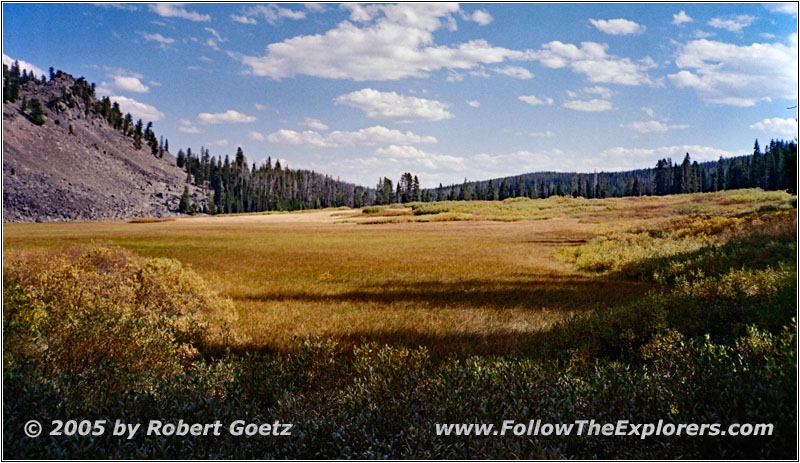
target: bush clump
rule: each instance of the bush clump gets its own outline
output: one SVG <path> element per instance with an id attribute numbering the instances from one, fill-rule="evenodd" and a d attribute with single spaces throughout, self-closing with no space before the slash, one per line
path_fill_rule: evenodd
<path id="1" fill-rule="evenodd" d="M 197 275 L 173 259 L 141 258 L 126 250 L 92 245 L 42 251 L 26 251 L 6 254 L 4 261 L 4 375 L 10 375 L 21 364 L 38 367 L 49 376 L 69 378 L 72 383 L 88 389 L 100 387 L 116 390 L 148 390 L 159 380 L 173 376 L 181 370 L 181 364 L 191 361 L 198 353 L 198 349 L 206 349 L 226 338 L 225 320 L 234 313 L 230 302 L 215 295 Z M 221 323 L 209 323 L 211 317 L 220 317 Z"/>

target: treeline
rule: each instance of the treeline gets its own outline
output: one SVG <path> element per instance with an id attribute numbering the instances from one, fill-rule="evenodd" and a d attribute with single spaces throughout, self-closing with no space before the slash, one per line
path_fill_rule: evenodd
<path id="1" fill-rule="evenodd" d="M 331 177 L 306 170 L 291 170 L 276 160 L 273 166 L 271 158 L 260 164 L 249 164 L 241 148 L 237 150 L 234 159 L 211 156 L 208 149 L 203 148 L 196 154 L 189 148 L 186 152 L 179 150 L 177 154 L 178 165 L 187 171 L 186 183 L 193 183 L 208 192 L 208 201 L 204 204 L 190 204 L 187 190 L 181 203 L 181 212 L 230 213 L 273 211 L 286 211 L 346 206 L 356 208 L 372 205 L 374 201 L 374 192 L 366 188 L 338 180 Z"/>
<path id="2" fill-rule="evenodd" d="M 21 68 L 16 60 L 10 67 L 3 63 L 3 103 L 13 103 L 20 99 L 21 87 L 30 81 L 37 85 L 46 85 L 62 78 L 68 78 L 75 81 L 69 88 L 63 86 L 60 93 L 51 94 L 45 104 L 54 114 L 59 114 L 67 110 L 82 106 L 85 116 L 93 115 L 101 117 L 113 127 L 132 139 L 135 149 L 141 149 L 145 143 L 154 156 L 161 158 L 169 152 L 168 141 L 155 135 L 152 121 L 146 124 L 139 118 L 135 123 L 130 113 L 123 114 L 118 103 L 112 102 L 108 96 L 98 100 L 95 94 L 96 85 L 81 78 L 76 79 L 60 70 L 56 71 L 52 66 L 49 70 L 49 78 L 43 74 L 41 79 Z M 46 122 L 41 100 L 36 98 L 27 99 L 26 95 L 22 94 L 21 110 L 35 125 L 42 125 Z M 70 125 L 69 132 L 73 134 L 73 129 Z"/>
<path id="3" fill-rule="evenodd" d="M 551 172 L 541 172 L 484 181 L 471 182 L 465 179 L 464 183 L 423 190 L 417 200 L 424 201 L 467 200 L 501 200 L 513 197 L 544 198 L 552 196 L 567 196 L 593 198 L 691 193 L 757 187 L 767 190 L 787 190 L 795 195 L 797 186 L 796 163 L 797 143 L 780 140 L 772 140 L 763 154 L 756 139 L 754 154 L 700 163 L 692 160 L 688 152 L 681 163 L 675 163 L 669 158 L 659 160 L 654 168 L 642 169 L 620 172 L 597 172 L 590 174 Z M 401 198 L 397 196 L 394 201 L 402 203 Z"/>

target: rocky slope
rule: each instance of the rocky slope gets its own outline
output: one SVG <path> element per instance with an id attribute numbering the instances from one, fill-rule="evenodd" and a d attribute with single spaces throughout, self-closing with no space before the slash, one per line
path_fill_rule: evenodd
<path id="1" fill-rule="evenodd" d="M 33 124 L 21 110 L 22 100 L 3 104 L 2 147 L 3 173 L 3 222 L 50 221 L 122 220 L 138 217 L 156 217 L 177 215 L 179 201 L 185 185 L 186 173 L 177 167 L 175 158 L 167 152 L 162 158 L 154 157 L 146 143 L 139 149 L 134 148 L 134 140 L 113 127 L 93 109 L 94 97 L 87 115 L 83 101 L 77 97 L 71 107 L 62 101 L 49 104 L 54 98 L 72 92 L 76 80 L 67 74 L 61 74 L 46 84 L 27 82 L 20 88 L 20 97 L 38 98 L 43 104 L 46 121 L 41 127 Z M 204 198 L 201 192 L 189 185 L 194 201 L 203 202 Z"/>

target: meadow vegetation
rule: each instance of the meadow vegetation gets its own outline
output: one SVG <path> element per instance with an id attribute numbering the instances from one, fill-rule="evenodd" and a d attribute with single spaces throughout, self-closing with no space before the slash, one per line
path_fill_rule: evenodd
<path id="1" fill-rule="evenodd" d="M 796 199 L 791 195 L 755 190 L 631 199 L 559 199 L 414 205 L 366 210 L 183 219 L 161 223 L 32 224 L 4 225 L 4 458 L 53 458 L 796 458 Z M 605 421 L 696 423 L 773 423 L 776 429 L 771 437 L 652 437 L 642 440 L 613 437 L 436 437 L 433 423 L 499 423 L 506 419 L 569 422 L 583 418 Z M 297 423 L 292 437 L 263 439 L 183 437 L 151 439 L 23 437 L 22 426 L 32 415 L 43 421 L 76 417 L 144 422 L 152 418 L 229 423 L 236 419 Z M 467 214 L 469 218 L 417 224 L 418 218 Z M 369 220 L 398 218 L 416 222 L 369 224 Z"/>

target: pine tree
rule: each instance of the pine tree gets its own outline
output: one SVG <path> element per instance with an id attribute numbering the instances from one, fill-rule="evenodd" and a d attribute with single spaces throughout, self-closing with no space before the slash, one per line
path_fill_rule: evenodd
<path id="1" fill-rule="evenodd" d="M 182 213 L 189 213 L 191 208 L 191 201 L 188 186 L 185 186 L 183 193 L 180 200 L 178 212 Z"/>
<path id="2" fill-rule="evenodd" d="M 494 201 L 498 200 L 498 192 L 494 184 L 494 180 L 489 180 L 487 189 L 486 198 L 487 200 L 491 200 Z"/>
<path id="3" fill-rule="evenodd" d="M 42 105 L 40 101 L 36 98 L 32 98 L 30 101 L 30 119 L 32 123 L 39 126 L 44 125 L 45 121 L 44 113 Z"/>

